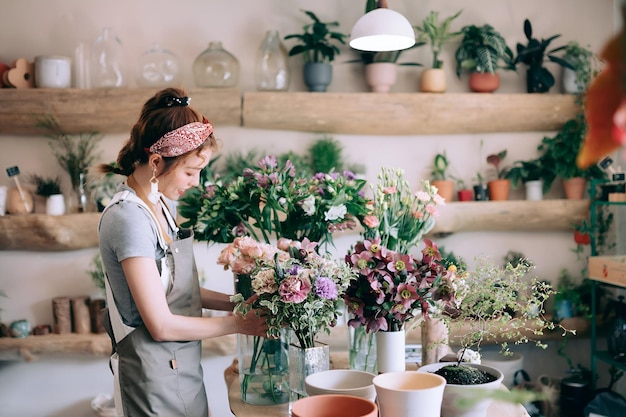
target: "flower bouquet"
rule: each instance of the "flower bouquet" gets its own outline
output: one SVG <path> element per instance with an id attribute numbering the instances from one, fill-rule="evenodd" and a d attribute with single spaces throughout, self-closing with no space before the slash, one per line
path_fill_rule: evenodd
<path id="1" fill-rule="evenodd" d="M 330 328 L 336 324 L 343 295 L 356 274 L 347 264 L 333 260 L 328 255 L 322 256 L 315 251 L 317 243 L 304 238 L 302 242 L 280 239 L 277 246 L 260 243 L 249 237 L 241 237 L 235 239 L 220 255 L 218 263 L 230 268 L 236 273 L 248 277 L 249 285 L 243 285 L 250 290 L 250 294 L 239 293 L 231 298 L 236 304 L 235 311 L 245 315 L 252 309 L 264 310 L 269 328 L 267 341 L 279 340 L 285 329 L 290 330 L 296 340 L 297 348 L 308 349 L 316 346 L 316 335 L 323 331 L 330 334 Z M 242 393 L 248 390 L 246 376 L 255 374 L 258 361 L 253 360 L 249 369 L 243 371 Z M 252 353 L 252 357 L 263 360 L 265 353 L 263 344 L 258 344 Z M 306 375 L 300 374 L 302 385 L 299 389 L 291 382 L 291 390 L 299 390 L 304 395 L 303 379 Z M 255 295 L 253 303 L 246 302 L 248 295 Z"/>
<path id="2" fill-rule="evenodd" d="M 179 211 L 182 217 L 190 219 L 181 226 L 194 228 L 195 239 L 229 244 L 236 237 L 247 235 L 258 241 L 268 243 L 280 237 L 300 241 L 305 237 L 324 247 L 332 243 L 332 233 L 342 230 L 353 229 L 366 213 L 366 199 L 363 194 L 364 180 L 357 179 L 351 171 L 323 173 L 308 177 L 297 172 L 293 164 L 288 160 L 283 164 L 279 163 L 275 156 L 269 155 L 259 161 L 256 167 L 244 169 L 243 174 L 227 184 L 222 184 L 217 178 L 207 179 L 205 185 L 190 191 L 181 200 Z"/>

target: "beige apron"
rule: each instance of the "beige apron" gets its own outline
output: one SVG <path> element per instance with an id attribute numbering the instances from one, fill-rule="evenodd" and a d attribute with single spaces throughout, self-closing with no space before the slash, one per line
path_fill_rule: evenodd
<path id="1" fill-rule="evenodd" d="M 201 341 L 165 342 L 154 341 L 144 324 L 134 328 L 124 325 L 117 309 L 107 277 L 105 281 L 108 306 L 114 352 L 110 359 L 115 381 L 115 401 L 118 415 L 127 417 L 144 416 L 176 417 L 181 416 L 205 417 L 209 414 L 201 364 Z M 159 244 L 167 254 L 161 261 L 161 276 L 166 294 L 167 301 L 173 315 L 201 316 L 200 290 L 193 253 L 193 235 L 190 229 L 178 229 L 169 212 L 165 210 L 172 229 L 177 230 L 178 237 L 169 246 L 159 231 Z M 154 215 L 144 202 L 129 190 L 117 193 L 107 208 L 123 200 L 129 200 L 137 203 L 151 215 L 157 226 L 157 230 L 161 230 Z"/>

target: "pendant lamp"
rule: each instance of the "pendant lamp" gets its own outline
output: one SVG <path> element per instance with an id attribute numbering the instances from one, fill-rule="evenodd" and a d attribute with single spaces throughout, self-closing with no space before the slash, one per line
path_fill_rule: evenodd
<path id="1" fill-rule="evenodd" d="M 378 0 L 377 8 L 370 11 L 361 17 L 355 24 L 352 30 L 349 45 L 355 49 L 365 51 L 388 51 L 403 50 L 409 48 L 415 44 L 415 33 L 412 25 L 403 15 L 388 8 L 386 0 Z"/>

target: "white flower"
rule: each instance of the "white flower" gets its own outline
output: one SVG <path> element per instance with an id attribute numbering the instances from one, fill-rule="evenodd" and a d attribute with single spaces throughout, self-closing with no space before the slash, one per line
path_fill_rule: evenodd
<path id="1" fill-rule="evenodd" d="M 481 362 L 481 357 L 479 352 L 472 350 L 468 348 L 464 349 L 462 347 L 457 353 L 457 359 L 460 361 L 469 363 L 480 364 Z"/>
<path id="2" fill-rule="evenodd" d="M 325 214 L 325 220 L 328 221 L 332 221 L 338 219 L 343 219 L 346 214 L 347 214 L 347 209 L 344 204 L 337 206 L 332 206 Z"/>
<path id="3" fill-rule="evenodd" d="M 302 203 L 302 208 L 306 215 L 311 216 L 315 213 L 315 198 L 313 195 L 309 195 Z"/>
<path id="4" fill-rule="evenodd" d="M 421 190 L 415 193 L 416 198 L 421 201 L 424 202 L 428 202 L 431 200 L 431 196 L 425 191 L 421 191 Z"/>
<path id="5" fill-rule="evenodd" d="M 284 197 L 280 197 L 278 201 L 279 205 L 283 207 L 286 205 L 287 201 L 288 200 Z"/>

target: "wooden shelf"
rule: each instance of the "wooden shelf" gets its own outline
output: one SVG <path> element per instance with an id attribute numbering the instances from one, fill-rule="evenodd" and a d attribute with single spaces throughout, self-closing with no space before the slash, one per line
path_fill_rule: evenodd
<path id="1" fill-rule="evenodd" d="M 8 337 L 0 338 L 0 360 L 24 360 L 29 361 L 37 359 L 38 355 L 65 354 L 85 354 L 105 357 L 111 355 L 111 342 L 107 334 L 51 334 L 43 336 L 29 336 L 25 338 L 14 338 Z M 203 354 L 222 355 L 231 355 L 236 353 L 236 335 L 229 335 L 202 341 Z"/>
<path id="2" fill-rule="evenodd" d="M 514 201 L 458 202 L 450 203 L 440 209 L 440 214 L 430 235 L 445 235 L 457 232 L 478 231 L 550 231 L 570 229 L 572 224 L 580 223 L 585 217 L 589 204 L 589 200 L 575 200 L 553 199 L 555 200 L 532 201 L 518 200 Z M 82 213 L 59 216 L 50 216 L 42 214 L 14 215 L 0 216 L 0 250 L 57 251 L 73 250 L 98 246 L 97 227 L 101 213 Z"/>
<path id="3" fill-rule="evenodd" d="M 463 134 L 497 132 L 545 131 L 557 130 L 580 109 L 573 95 L 550 94 L 400 93 L 379 94 L 375 93 L 248 92 L 242 93 L 235 89 L 211 89 L 196 88 L 187 90 L 193 106 L 204 114 L 216 125 L 233 125 L 254 128 L 349 134 L 380 135 Z M 142 105 L 158 89 L 140 88 L 108 88 L 104 89 L 0 89 L 0 134 L 39 135 L 47 133 L 36 126 L 38 116 L 51 114 L 56 117 L 61 128 L 69 135 L 94 131 L 100 133 L 127 133 L 137 119 Z"/>
<path id="4" fill-rule="evenodd" d="M 0 134 L 38 135 L 45 134 L 45 130 L 36 127 L 38 117 L 48 114 L 54 115 L 63 131 L 69 134 L 85 133 L 94 131 L 100 133 L 128 133 L 138 118 L 142 105 L 159 89 L 139 88 L 135 89 L 123 88 L 108 88 L 104 89 L 0 89 Z M 186 90 L 191 98 L 193 107 L 205 115 L 215 125 L 241 125 L 241 95 L 237 89 L 199 89 Z"/>
<path id="5" fill-rule="evenodd" d="M 471 133 L 540 131 L 556 131 L 580 110 L 573 95 L 540 94 L 412 93 L 300 93 L 246 92 L 243 97 L 243 127 L 269 129 L 369 135 L 466 134 Z"/>

